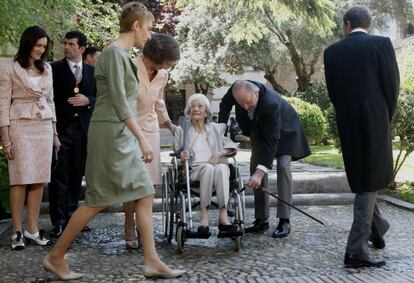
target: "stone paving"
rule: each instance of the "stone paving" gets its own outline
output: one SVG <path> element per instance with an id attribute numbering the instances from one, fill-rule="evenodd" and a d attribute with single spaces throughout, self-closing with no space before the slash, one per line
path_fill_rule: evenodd
<path id="1" fill-rule="evenodd" d="M 207 240 L 199 240 L 191 239 L 186 242 L 183 254 L 177 254 L 175 242 L 170 245 L 163 239 L 161 229 L 161 213 L 154 214 L 156 241 L 158 250 L 162 258 L 174 267 L 187 269 L 188 273 L 181 278 L 174 280 L 159 280 L 159 282 L 326 282 L 414 282 L 414 213 L 381 203 L 380 208 L 386 217 L 391 220 L 392 225 L 386 237 L 387 247 L 381 251 L 371 249 L 372 254 L 384 257 L 387 261 L 387 265 L 380 269 L 348 269 L 343 267 L 343 257 L 346 241 L 352 218 L 352 206 L 323 206 L 301 207 L 307 212 L 323 220 L 327 224 L 323 226 L 294 211 L 292 215 L 292 234 L 286 239 L 274 239 L 270 236 L 276 221 L 265 234 L 247 235 L 242 239 L 242 248 L 240 252 L 233 251 L 234 243 L 229 239 L 216 239 L 217 229 L 213 227 L 213 235 Z M 80 282 L 140 282 L 146 279 L 140 274 L 143 262 L 141 251 L 128 251 L 124 250 L 123 231 L 123 214 L 119 213 L 100 214 L 91 224 L 92 231 L 79 236 L 67 255 L 67 259 L 73 269 L 88 274 Z M 11 251 L 10 246 L 10 232 L 0 240 L 0 282 L 48 282 L 56 279 L 52 274 L 44 271 L 41 267 L 41 259 L 51 247 L 28 246 L 24 251 Z M 50 229 L 48 216 L 44 215 L 40 220 L 40 227 Z M 211 226 L 217 225 L 217 211 L 211 210 Z M 252 220 L 254 211 L 250 208 L 247 212 L 247 219 Z M 275 208 L 270 211 L 275 216 Z"/>

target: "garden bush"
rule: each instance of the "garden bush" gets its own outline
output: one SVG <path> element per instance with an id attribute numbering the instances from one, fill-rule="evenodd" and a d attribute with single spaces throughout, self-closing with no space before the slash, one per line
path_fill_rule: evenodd
<path id="1" fill-rule="evenodd" d="M 324 114 L 331 105 L 328 94 L 325 81 L 321 81 L 314 81 L 303 91 L 294 93 L 293 97 L 297 97 L 307 102 L 315 104 L 320 107 L 320 108 Z M 325 118 L 327 118 L 326 115 Z"/>
<path id="2" fill-rule="evenodd" d="M 308 142 L 313 145 L 321 144 L 326 136 L 326 121 L 324 116 L 320 108 L 316 104 L 312 104 L 295 97 L 288 97 L 287 100 L 294 108 L 298 113 L 301 119 Z"/>
<path id="3" fill-rule="evenodd" d="M 335 148 L 341 151 L 341 146 L 339 137 L 338 132 L 336 118 L 335 110 L 332 104 L 325 112 L 325 116 L 327 120 L 328 129 L 327 131 L 330 138 Z"/>
<path id="4" fill-rule="evenodd" d="M 392 126 L 393 136 L 398 138 L 400 142 L 400 147 L 394 167 L 394 178 L 404 162 L 411 152 L 412 153 L 414 149 L 414 89 L 406 88 L 401 90 L 396 112 L 394 116 Z"/>

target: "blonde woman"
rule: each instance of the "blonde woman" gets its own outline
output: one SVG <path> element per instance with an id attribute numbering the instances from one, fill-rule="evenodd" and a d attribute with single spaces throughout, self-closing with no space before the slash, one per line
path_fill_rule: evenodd
<path id="1" fill-rule="evenodd" d="M 71 218 L 65 230 L 52 250 L 43 260 L 43 266 L 62 279 L 79 279 L 84 275 L 70 271 L 64 257 L 67 250 L 72 241 L 85 225 L 107 206 L 122 202 L 135 201 L 135 211 L 137 215 L 137 226 L 142 239 L 144 262 L 143 274 L 147 277 L 155 277 L 172 278 L 180 276 L 186 272 L 182 270 L 172 270 L 161 261 L 155 248 L 152 217 L 152 206 L 154 194 L 154 188 L 144 166 L 144 162 L 150 162 L 153 157 L 153 150 L 143 135 L 136 121 L 136 101 L 138 86 L 138 80 L 133 62 L 129 58 L 128 49 L 135 45 L 142 46 L 150 37 L 150 31 L 153 20 L 153 16 L 142 3 L 132 2 L 125 5 L 122 10 L 120 20 L 120 34 L 110 47 L 104 49 L 96 66 L 95 73 L 97 84 L 97 92 L 95 109 L 92 115 L 88 138 L 88 154 L 86 166 L 86 178 L 87 186 L 85 204 L 77 209 Z"/>

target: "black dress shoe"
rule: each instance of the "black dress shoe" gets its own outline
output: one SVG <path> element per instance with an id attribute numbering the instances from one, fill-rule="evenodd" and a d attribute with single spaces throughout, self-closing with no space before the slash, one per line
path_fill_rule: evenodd
<path id="1" fill-rule="evenodd" d="M 256 219 L 251 226 L 245 228 L 245 233 L 251 233 L 262 232 L 268 229 L 269 228 L 269 224 L 267 220 L 260 219 Z"/>
<path id="2" fill-rule="evenodd" d="M 358 268 L 365 267 L 380 267 L 386 264 L 385 260 L 379 259 L 373 259 L 369 257 L 370 256 L 364 254 L 362 255 L 353 255 L 346 253 L 345 256 L 344 263 L 346 267 Z"/>
<path id="3" fill-rule="evenodd" d="M 233 224 L 219 224 L 218 227 L 219 231 L 226 232 L 232 232 L 237 231 L 238 227 L 237 225 Z"/>
<path id="4" fill-rule="evenodd" d="M 284 238 L 288 236 L 290 232 L 291 228 L 290 222 L 286 221 L 280 221 L 277 227 L 274 231 L 272 235 L 272 237 L 277 238 Z"/>
<path id="5" fill-rule="evenodd" d="M 373 243 L 371 244 L 377 249 L 381 249 L 385 248 L 385 241 L 382 239 L 380 239 L 372 236 L 372 235 L 369 237 L 369 241 Z"/>
<path id="6" fill-rule="evenodd" d="M 61 237 L 59 236 L 63 233 L 64 227 L 63 225 L 55 225 L 49 233 L 50 236 L 56 238 Z"/>
<path id="7" fill-rule="evenodd" d="M 208 234 L 209 232 L 209 226 L 204 225 L 200 225 L 199 227 L 198 225 L 197 231 L 198 233 L 203 234 Z"/>
<path id="8" fill-rule="evenodd" d="M 85 225 L 81 231 L 82 232 L 90 232 L 91 230 L 91 228 L 90 227 L 86 225 L 86 227 Z"/>

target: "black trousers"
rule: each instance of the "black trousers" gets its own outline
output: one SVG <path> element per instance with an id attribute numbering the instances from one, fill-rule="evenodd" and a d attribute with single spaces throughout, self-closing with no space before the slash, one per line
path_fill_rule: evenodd
<path id="1" fill-rule="evenodd" d="M 78 119 L 75 119 L 63 132 L 59 134 L 61 145 L 58 155 L 58 162 L 56 167 L 51 176 L 51 182 L 49 185 L 49 205 L 51 221 L 53 225 L 66 225 L 74 211 L 77 209 L 81 188 L 82 179 L 85 171 L 86 155 L 86 136 Z"/>

